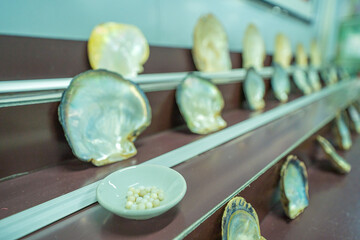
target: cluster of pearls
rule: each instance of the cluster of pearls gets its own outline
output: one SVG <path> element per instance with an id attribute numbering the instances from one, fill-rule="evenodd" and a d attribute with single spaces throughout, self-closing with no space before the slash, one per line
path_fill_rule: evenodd
<path id="1" fill-rule="evenodd" d="M 164 194 L 163 190 L 159 189 L 156 186 L 148 187 L 141 186 L 137 188 L 131 187 L 129 188 L 127 194 L 127 201 L 125 206 L 127 209 L 136 210 L 142 210 L 154 208 L 160 206 L 160 201 L 164 201 Z"/>

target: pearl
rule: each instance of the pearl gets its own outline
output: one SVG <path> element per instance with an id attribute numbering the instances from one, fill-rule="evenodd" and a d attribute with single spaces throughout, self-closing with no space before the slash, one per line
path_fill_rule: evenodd
<path id="1" fill-rule="evenodd" d="M 146 205 L 146 209 L 151 209 L 153 206 L 154 205 L 150 202 L 147 202 Z"/>
<path id="2" fill-rule="evenodd" d="M 125 207 L 128 209 L 132 209 L 131 208 L 133 204 L 133 202 L 129 201 L 127 202 Z"/>
<path id="3" fill-rule="evenodd" d="M 156 199 L 158 198 L 158 195 L 156 193 L 152 193 L 151 196 L 151 198 Z"/>
<path id="4" fill-rule="evenodd" d="M 145 204 L 141 203 L 137 206 L 138 211 L 139 210 L 145 210 Z"/>
<path id="5" fill-rule="evenodd" d="M 131 202 L 135 202 L 136 200 L 135 196 L 130 196 L 130 198 L 129 196 L 127 200 Z"/>
<path id="6" fill-rule="evenodd" d="M 160 201 L 164 200 L 164 195 L 161 191 L 158 195 L 158 197 Z"/>

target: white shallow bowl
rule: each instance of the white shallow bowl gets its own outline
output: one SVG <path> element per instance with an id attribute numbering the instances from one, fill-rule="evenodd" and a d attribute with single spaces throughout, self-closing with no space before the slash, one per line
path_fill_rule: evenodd
<path id="1" fill-rule="evenodd" d="M 119 170 L 109 175 L 102 180 L 98 186 L 97 191 L 97 199 L 100 205 L 119 216 L 130 219 L 143 220 L 155 217 L 164 213 L 179 203 L 184 196 L 187 188 L 185 180 L 181 174 L 170 168 L 157 165 L 138 165 Z M 125 208 L 126 200 L 126 194 L 130 186 L 131 187 L 138 187 L 141 186 L 156 186 L 164 191 L 164 200 L 160 202 L 160 206 L 151 209 L 139 210 L 130 210 Z"/>

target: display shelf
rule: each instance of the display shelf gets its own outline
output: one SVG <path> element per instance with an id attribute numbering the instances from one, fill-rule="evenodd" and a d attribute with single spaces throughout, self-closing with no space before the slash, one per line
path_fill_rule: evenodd
<path id="1" fill-rule="evenodd" d="M 336 86 L 323 91 L 333 90 L 332 94 L 326 95 L 311 102 L 300 108 L 287 113 L 287 114 L 215 148 L 173 167 L 184 176 L 188 185 L 188 191 L 181 203 L 174 209 L 160 217 L 145 221 L 130 221 L 115 216 L 101 207 L 97 204 L 80 212 L 69 216 L 57 223 L 36 233 L 31 237 L 38 238 L 53 236 L 66 237 L 70 234 L 74 237 L 105 238 L 120 237 L 127 238 L 140 237 L 145 239 L 149 238 L 166 239 L 176 237 L 182 238 L 197 227 L 200 223 L 213 214 L 220 208 L 232 197 L 237 194 L 287 154 L 325 125 L 334 117 L 337 110 L 346 107 L 351 100 L 358 96 L 358 82 L 343 83 L 343 88 L 338 91 Z M 289 104 L 297 102 L 315 95 L 300 98 Z"/>

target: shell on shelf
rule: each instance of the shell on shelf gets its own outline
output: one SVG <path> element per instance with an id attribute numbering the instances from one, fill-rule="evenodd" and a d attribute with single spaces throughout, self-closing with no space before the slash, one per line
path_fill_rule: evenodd
<path id="1" fill-rule="evenodd" d="M 303 93 L 304 95 L 308 95 L 312 92 L 312 88 L 311 87 L 308 83 L 306 73 L 303 69 L 299 68 L 297 68 L 294 70 L 293 77 L 294 82 L 298 89 L 300 89 Z"/>
<path id="2" fill-rule="evenodd" d="M 178 86 L 176 92 L 176 98 L 177 104 L 182 115 L 185 120 L 188 127 L 193 133 L 202 134 L 207 134 L 221 129 L 226 127 L 226 123 L 221 116 L 221 112 L 224 106 L 224 101 L 221 93 L 215 85 L 210 80 L 197 76 L 194 74 L 189 74 Z"/>
<path id="3" fill-rule="evenodd" d="M 360 133 L 360 115 L 358 111 L 354 105 L 350 105 L 347 110 L 349 110 L 348 111 L 351 121 L 352 124 L 351 125 L 354 130 L 358 133 Z"/>
<path id="4" fill-rule="evenodd" d="M 97 166 L 99 166 L 123 160 L 135 155 L 137 151 L 133 143 L 137 136 L 150 125 L 151 119 L 151 109 L 148 101 L 144 93 L 137 85 L 130 81 L 126 80 L 118 74 L 104 70 L 89 70 L 74 77 L 69 86 L 64 92 L 58 110 L 59 120 L 63 127 L 66 138 L 73 152 L 80 160 L 90 162 Z"/>
<path id="5" fill-rule="evenodd" d="M 222 240 L 265 240 L 265 238 L 261 236 L 259 222 L 257 214 L 255 210 L 250 203 L 247 203 L 245 199 L 241 197 L 236 197 L 230 200 L 225 209 L 222 218 Z"/>
<path id="6" fill-rule="evenodd" d="M 281 177 L 280 181 L 281 201 L 283 208 L 286 214 L 290 219 L 294 219 L 303 212 L 308 205 L 309 205 L 308 186 L 307 171 L 304 163 L 299 160 L 295 155 L 288 156 L 286 161 L 283 165 L 281 169 L 280 177 Z"/>
<path id="7" fill-rule="evenodd" d="M 266 55 L 265 48 L 265 44 L 263 39 L 260 33 L 254 24 L 249 24 L 245 32 L 243 40 L 243 64 L 244 68 L 248 69 L 252 67 L 256 69 L 257 70 L 261 69 L 263 66 Z"/>
<path id="8" fill-rule="evenodd" d="M 292 57 L 292 53 L 290 40 L 287 37 L 287 36 L 281 33 L 280 33 L 276 35 L 275 42 L 274 62 L 278 64 L 282 67 L 284 68 L 288 68 L 290 65 Z"/>
<path id="9" fill-rule="evenodd" d="M 112 22 L 108 22 L 96 26 L 92 31 L 88 43 L 88 55 L 90 64 L 93 69 L 104 69 L 118 73 L 125 77 L 134 77 L 139 73 L 143 71 L 143 65 L 147 60 L 149 56 L 149 46 L 146 39 L 141 31 L 136 26 Z"/>
<path id="10" fill-rule="evenodd" d="M 335 121 L 335 125 L 333 129 L 338 147 L 342 149 L 343 150 L 348 150 L 350 149 L 352 145 L 352 141 L 349 129 L 344 119 L 344 117 L 342 113 L 340 113 L 336 116 Z"/>
<path id="11" fill-rule="evenodd" d="M 281 102 L 287 102 L 288 100 L 288 95 L 290 92 L 290 82 L 289 77 L 287 72 L 283 67 L 276 63 L 274 65 L 274 73 L 271 79 L 271 84 L 275 97 Z"/>
<path id="12" fill-rule="evenodd" d="M 335 170 L 342 174 L 349 173 L 351 169 L 351 165 L 337 153 L 335 149 L 328 140 L 323 137 L 319 135 L 318 135 L 316 139 L 320 144 L 325 153 L 327 158 L 333 166 Z"/>
<path id="13" fill-rule="evenodd" d="M 194 36 L 193 40 L 194 42 L 192 52 L 193 57 L 196 68 L 200 71 L 207 72 L 211 72 L 226 71 L 231 70 L 231 62 L 228 44 L 228 40 L 227 35 L 224 28 L 218 19 L 212 14 L 207 14 L 199 19 L 195 27 L 194 32 Z"/>
<path id="14" fill-rule="evenodd" d="M 260 75 L 256 72 L 254 68 L 251 67 L 251 68 L 247 70 L 247 73 L 244 82 L 244 93 L 248 103 L 250 109 L 253 110 L 260 110 L 264 108 L 265 106 L 264 96 L 265 94 L 265 86 L 264 81 Z"/>

